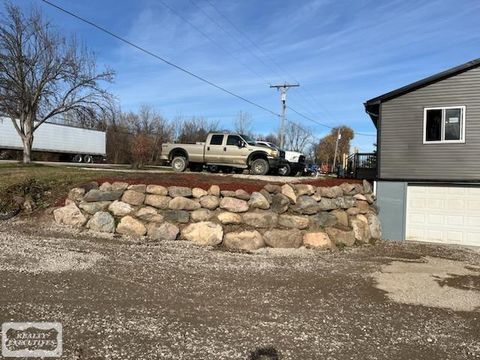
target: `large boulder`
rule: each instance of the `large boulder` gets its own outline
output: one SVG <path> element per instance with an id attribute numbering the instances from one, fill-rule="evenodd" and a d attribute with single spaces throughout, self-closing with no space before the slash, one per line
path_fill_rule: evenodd
<path id="1" fill-rule="evenodd" d="M 147 236 L 155 240 L 175 240 L 180 232 L 179 228 L 173 224 L 166 222 L 162 223 L 152 223 L 148 225 L 148 229 Z"/>
<path id="2" fill-rule="evenodd" d="M 166 187 L 158 185 L 148 185 L 146 188 L 146 192 L 150 194 L 166 196 L 168 195 L 168 190 Z"/>
<path id="3" fill-rule="evenodd" d="M 200 222 L 196 223 L 193 223 L 184 228 L 182 232 L 182 237 L 187 240 L 192 241 L 200 245 L 208 246 L 212 246 L 217 245 L 221 243 L 223 239 L 223 229 L 221 225 L 211 222 Z"/>
<path id="4" fill-rule="evenodd" d="M 104 182 L 99 186 L 99 190 L 104 191 L 112 191 L 112 184 L 108 182 Z"/>
<path id="5" fill-rule="evenodd" d="M 120 182 L 116 181 L 118 182 L 113 182 L 111 185 L 111 190 L 114 191 L 122 191 L 122 192 L 128 188 L 129 184 L 125 182 Z"/>
<path id="6" fill-rule="evenodd" d="M 86 192 L 84 188 L 81 188 L 77 187 L 71 189 L 68 194 L 68 199 L 78 202 L 83 200 L 83 198 Z"/>
<path id="7" fill-rule="evenodd" d="M 253 192 L 250 197 L 250 199 L 248 203 L 251 208 L 254 208 L 266 210 L 270 208 L 270 204 L 268 200 L 262 193 L 258 192 Z"/>
<path id="8" fill-rule="evenodd" d="M 336 199 L 337 207 L 343 209 L 348 209 L 355 206 L 355 200 L 350 196 L 344 196 Z"/>
<path id="9" fill-rule="evenodd" d="M 295 187 L 297 195 L 297 196 L 306 195 L 312 195 L 314 194 L 316 190 L 314 186 L 309 184 L 296 184 Z"/>
<path id="10" fill-rule="evenodd" d="M 224 238 L 224 246 L 230 249 L 244 250 L 249 251 L 253 251 L 265 247 L 265 243 L 261 234 L 257 231 L 243 231 L 241 232 L 235 232 L 227 233 Z"/>
<path id="11" fill-rule="evenodd" d="M 208 191 L 208 193 L 209 195 L 219 197 L 220 195 L 220 187 L 217 185 L 211 185 Z"/>
<path id="12" fill-rule="evenodd" d="M 363 193 L 366 194 L 371 194 L 373 191 L 372 184 L 367 180 L 363 180 Z"/>
<path id="13" fill-rule="evenodd" d="M 239 199 L 231 197 L 225 197 L 221 199 L 220 204 L 220 208 L 227 210 L 231 212 L 239 213 L 248 211 L 249 207 L 247 202 L 244 200 Z"/>
<path id="14" fill-rule="evenodd" d="M 231 190 L 222 190 L 221 192 L 221 196 L 224 197 L 235 197 L 236 195 L 235 191 Z"/>
<path id="15" fill-rule="evenodd" d="M 356 241 L 359 243 L 364 244 L 368 243 L 371 237 L 370 229 L 367 218 L 363 215 L 359 214 L 355 218 L 351 219 L 351 224 L 355 237 Z"/>
<path id="16" fill-rule="evenodd" d="M 54 218 L 57 223 L 79 227 L 83 226 L 87 222 L 87 218 L 83 215 L 80 209 L 73 202 L 68 205 L 54 210 L 53 215 L 54 213 Z"/>
<path id="17" fill-rule="evenodd" d="M 137 191 L 137 190 L 132 189 L 130 190 L 125 191 L 122 197 L 122 201 L 131 205 L 137 206 L 142 205 L 145 199 L 145 194 L 142 192 Z M 131 186 L 135 186 L 137 185 L 133 185 Z"/>
<path id="18" fill-rule="evenodd" d="M 264 233 L 264 240 L 267 245 L 274 248 L 298 248 L 302 245 L 303 241 L 303 235 L 301 231 L 297 229 L 283 230 L 274 229 Z"/>
<path id="19" fill-rule="evenodd" d="M 288 228 L 305 229 L 309 226 L 309 218 L 307 217 L 284 214 L 279 216 L 278 225 Z"/>
<path id="20" fill-rule="evenodd" d="M 338 204 L 337 199 L 324 197 L 322 195 L 322 197 L 319 203 L 318 202 L 319 208 L 319 209 L 324 211 L 333 210 L 338 208 Z"/>
<path id="21" fill-rule="evenodd" d="M 88 221 L 87 226 L 90 229 L 94 231 L 108 233 L 113 233 L 115 230 L 115 221 L 113 217 L 109 212 L 99 211 L 94 214 L 92 218 Z"/>
<path id="22" fill-rule="evenodd" d="M 131 216 L 126 216 L 121 219 L 121 220 L 117 227 L 116 232 L 120 234 L 136 236 L 142 236 L 146 234 L 147 230 L 144 224 L 140 221 Z"/>
<path id="23" fill-rule="evenodd" d="M 166 211 L 162 212 L 165 221 L 173 222 L 178 223 L 188 223 L 190 219 L 190 215 L 188 211 L 182 210 L 169 210 L 171 211 Z"/>
<path id="24" fill-rule="evenodd" d="M 116 200 L 118 201 L 115 201 L 109 205 L 108 210 L 115 216 L 120 217 L 132 214 L 134 212 L 134 208 L 130 205 L 124 202 L 120 201 Z"/>
<path id="25" fill-rule="evenodd" d="M 348 227 L 349 225 L 349 218 L 347 212 L 343 210 L 334 210 L 330 213 L 335 216 L 337 220 L 337 223 L 345 227 Z"/>
<path id="26" fill-rule="evenodd" d="M 228 224 L 240 224 L 242 221 L 242 216 L 236 213 L 228 212 L 222 212 L 217 215 L 218 220 L 223 224 L 227 225 Z"/>
<path id="27" fill-rule="evenodd" d="M 236 198 L 248 201 L 250 198 L 250 194 L 244 190 L 243 189 L 239 189 L 235 191 L 235 196 Z"/>
<path id="28" fill-rule="evenodd" d="M 302 214 L 310 215 L 315 214 L 319 212 L 320 208 L 319 204 L 311 197 L 309 196 L 303 195 L 298 197 L 296 204 L 291 208 L 296 212 Z"/>
<path id="29" fill-rule="evenodd" d="M 355 207 L 359 209 L 359 213 L 361 214 L 365 214 L 369 212 L 370 205 L 369 204 L 367 201 L 357 200 L 355 203 Z"/>
<path id="30" fill-rule="evenodd" d="M 172 197 L 160 195 L 146 195 L 144 203 L 147 205 L 149 205 L 159 209 L 167 209 L 170 201 Z"/>
<path id="31" fill-rule="evenodd" d="M 88 191 L 84 197 L 83 200 L 87 202 L 112 201 L 118 200 L 122 197 L 123 191 L 102 191 L 97 189 L 93 189 L 89 191 Z"/>
<path id="32" fill-rule="evenodd" d="M 368 213 L 367 216 L 369 226 L 372 239 L 377 240 L 381 239 L 381 225 L 378 216 L 372 213 Z"/>
<path id="33" fill-rule="evenodd" d="M 199 188 L 193 188 L 192 191 L 192 196 L 195 198 L 200 198 L 209 194 L 208 193 L 206 190 Z"/>
<path id="34" fill-rule="evenodd" d="M 81 209 L 85 212 L 92 215 L 100 211 L 105 211 L 112 202 L 110 201 L 101 201 L 99 202 L 83 202 L 78 205 L 80 209 Z"/>
<path id="35" fill-rule="evenodd" d="M 363 191 L 363 185 L 359 184 L 344 183 L 339 186 L 342 188 L 344 195 L 351 196 L 356 195 L 354 194 L 362 193 Z"/>
<path id="36" fill-rule="evenodd" d="M 130 190 L 132 190 L 141 193 L 145 193 L 146 189 L 146 185 L 144 184 L 131 184 L 133 185 L 129 185 L 127 189 Z"/>
<path id="37" fill-rule="evenodd" d="M 211 219 L 213 216 L 213 212 L 207 209 L 198 209 L 196 210 L 191 212 L 190 217 L 191 215 L 191 220 L 195 222 L 207 221 Z"/>
<path id="38" fill-rule="evenodd" d="M 317 192 L 321 195 L 321 197 L 333 199 L 338 197 L 343 196 L 343 189 L 338 186 L 334 186 L 332 187 L 321 187 L 317 188 Z"/>
<path id="39" fill-rule="evenodd" d="M 355 235 L 353 231 L 348 229 L 341 229 L 333 227 L 326 227 L 325 231 L 333 242 L 337 245 L 346 246 L 353 246 L 355 242 Z"/>
<path id="40" fill-rule="evenodd" d="M 257 228 L 271 228 L 275 227 L 278 221 L 278 216 L 276 213 L 269 211 L 256 211 L 254 212 L 250 212 L 243 214 L 243 221 L 246 225 L 251 226 Z"/>
<path id="41" fill-rule="evenodd" d="M 274 194 L 272 197 L 271 210 L 279 214 L 286 212 L 288 210 L 290 203 L 290 199 L 285 196 L 285 195 L 278 193 L 279 194 Z"/>
<path id="42" fill-rule="evenodd" d="M 270 205 L 272 201 L 272 196 L 269 192 L 264 189 L 263 189 L 259 191 L 261 192 L 260 193 L 266 198 L 269 203 Z"/>
<path id="43" fill-rule="evenodd" d="M 310 225 L 313 227 L 319 227 L 323 228 L 332 226 L 336 225 L 338 221 L 335 215 L 331 214 L 333 213 L 323 211 L 310 217 Z"/>
<path id="44" fill-rule="evenodd" d="M 157 223 L 163 222 L 163 216 L 159 214 L 155 208 L 149 206 L 145 206 L 137 210 L 137 211 L 134 216 L 142 220 L 150 222 L 159 222 Z"/>
<path id="45" fill-rule="evenodd" d="M 187 187 L 172 186 L 168 188 L 168 192 L 170 197 L 191 197 L 192 195 L 192 189 Z"/>
<path id="46" fill-rule="evenodd" d="M 281 188 L 281 193 L 289 199 L 292 204 L 295 204 L 297 200 L 297 195 L 295 192 L 294 188 L 290 185 L 288 184 L 284 184 Z"/>
<path id="47" fill-rule="evenodd" d="M 208 195 L 201 198 L 200 199 L 200 205 L 204 208 L 211 210 L 215 210 L 219 206 L 220 202 L 219 198 L 216 196 L 212 195 Z"/>
<path id="48" fill-rule="evenodd" d="M 312 248 L 324 250 L 329 249 L 334 249 L 335 245 L 334 244 L 330 238 L 327 233 L 321 232 L 309 232 L 304 234 L 303 238 L 303 242 L 304 246 L 308 248 Z"/>
<path id="49" fill-rule="evenodd" d="M 173 210 L 188 210 L 190 211 L 198 209 L 202 206 L 197 202 L 191 199 L 183 197 L 176 197 L 169 201 L 168 207 Z"/>

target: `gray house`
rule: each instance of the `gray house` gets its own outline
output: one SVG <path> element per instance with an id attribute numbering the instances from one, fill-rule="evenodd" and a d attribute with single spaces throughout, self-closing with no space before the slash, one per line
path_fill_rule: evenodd
<path id="1" fill-rule="evenodd" d="M 377 195 L 384 238 L 395 240 L 409 240 L 470 245 L 480 245 L 480 58 L 369 100 L 365 104 L 365 108 L 377 128 Z"/>

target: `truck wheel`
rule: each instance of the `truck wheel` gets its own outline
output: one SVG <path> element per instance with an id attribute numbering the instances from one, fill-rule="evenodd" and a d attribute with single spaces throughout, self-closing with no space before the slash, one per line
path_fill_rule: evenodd
<path id="1" fill-rule="evenodd" d="M 79 154 L 78 154 L 74 156 L 72 160 L 73 162 L 77 163 L 81 163 L 83 161 L 83 157 Z"/>
<path id="2" fill-rule="evenodd" d="M 267 160 L 261 158 L 254 160 L 251 164 L 251 168 L 250 170 L 253 175 L 265 175 L 268 173 L 269 169 L 269 164 Z"/>
<path id="3" fill-rule="evenodd" d="M 85 155 L 83 159 L 83 162 L 86 163 L 93 163 L 93 157 L 90 155 Z"/>
<path id="4" fill-rule="evenodd" d="M 174 171 L 177 172 L 183 172 L 187 169 L 188 165 L 188 162 L 186 158 L 182 156 L 177 156 L 175 157 L 174 157 L 171 164 Z"/>
<path id="5" fill-rule="evenodd" d="M 291 172 L 291 168 L 289 164 L 285 164 L 278 168 L 278 175 L 283 176 L 289 176 Z"/>

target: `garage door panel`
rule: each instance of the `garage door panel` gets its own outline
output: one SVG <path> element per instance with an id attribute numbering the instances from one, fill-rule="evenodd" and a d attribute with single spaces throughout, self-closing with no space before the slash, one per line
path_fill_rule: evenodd
<path id="1" fill-rule="evenodd" d="M 417 186 L 409 185 L 407 191 L 406 239 L 409 240 L 470 245 L 480 246 L 480 187 L 444 186 Z"/>

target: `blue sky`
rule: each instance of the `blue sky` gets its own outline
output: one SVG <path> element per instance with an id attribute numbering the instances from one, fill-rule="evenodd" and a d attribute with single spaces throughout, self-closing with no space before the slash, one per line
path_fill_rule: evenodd
<path id="1" fill-rule="evenodd" d="M 279 97 L 275 90 L 269 88 L 269 83 L 300 82 L 301 88 L 289 90 L 288 102 L 293 108 L 318 121 L 333 126 L 345 124 L 360 132 L 374 134 L 375 130 L 363 107 L 363 101 L 453 66 L 480 57 L 480 0 L 428 0 L 424 1 L 394 0 L 281 0 L 135 0 L 108 0 L 96 1 L 51 0 L 62 6 L 232 91 L 277 112 L 280 110 Z M 38 0 L 15 0 L 23 7 L 34 5 L 42 9 L 54 23 L 67 33 L 76 33 L 97 55 L 99 64 L 107 65 L 116 71 L 115 82 L 109 86 L 124 110 L 135 110 L 143 103 L 153 105 L 166 117 L 196 115 L 219 121 L 222 127 L 229 128 L 239 110 L 252 114 L 256 132 L 267 133 L 278 129 L 278 118 L 206 85 L 50 7 Z M 309 128 L 315 136 L 322 137 L 328 130 L 288 112 L 287 119 L 300 122 Z M 353 144 L 365 151 L 372 149 L 373 137 L 357 136 Z M 216 11 L 214 6 L 255 43 L 256 47 L 238 32 Z M 173 8 L 181 17 L 167 8 Z"/>

